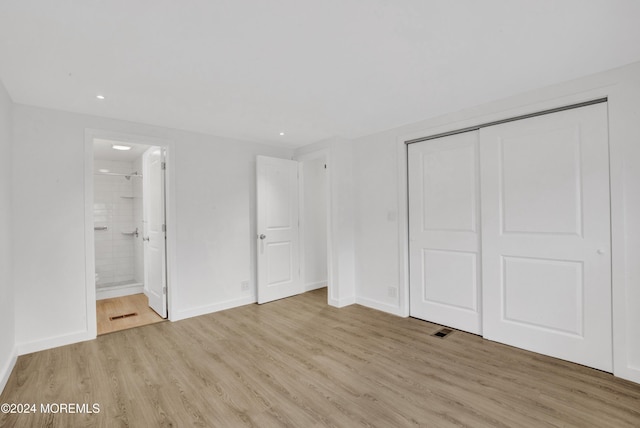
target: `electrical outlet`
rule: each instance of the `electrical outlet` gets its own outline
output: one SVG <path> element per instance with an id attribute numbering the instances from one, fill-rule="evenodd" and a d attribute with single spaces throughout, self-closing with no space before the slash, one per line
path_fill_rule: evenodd
<path id="1" fill-rule="evenodd" d="M 397 288 L 394 286 L 389 286 L 388 289 L 388 297 L 395 298 L 397 297 Z"/>
<path id="2" fill-rule="evenodd" d="M 244 292 L 249 292 L 250 290 L 250 286 L 249 281 L 242 281 L 241 284 L 241 290 Z"/>

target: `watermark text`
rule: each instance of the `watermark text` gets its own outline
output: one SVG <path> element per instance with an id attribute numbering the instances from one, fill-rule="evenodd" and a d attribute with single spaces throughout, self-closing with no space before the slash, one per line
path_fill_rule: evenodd
<path id="1" fill-rule="evenodd" d="M 0 412 L 7 414 L 34 414 L 38 413 L 45 414 L 95 414 L 100 413 L 101 409 L 100 404 L 96 403 L 42 403 L 38 404 L 34 403 L 2 403 L 0 406 Z"/>

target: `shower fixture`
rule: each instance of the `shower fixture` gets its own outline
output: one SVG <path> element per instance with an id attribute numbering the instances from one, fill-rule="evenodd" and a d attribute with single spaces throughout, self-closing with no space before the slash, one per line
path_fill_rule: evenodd
<path id="1" fill-rule="evenodd" d="M 131 177 L 136 177 L 140 178 L 144 177 L 140 173 L 136 171 L 128 174 L 122 173 L 102 172 L 98 171 L 100 172 L 95 172 L 94 175 L 104 175 L 117 176 L 121 176 L 130 181 Z"/>

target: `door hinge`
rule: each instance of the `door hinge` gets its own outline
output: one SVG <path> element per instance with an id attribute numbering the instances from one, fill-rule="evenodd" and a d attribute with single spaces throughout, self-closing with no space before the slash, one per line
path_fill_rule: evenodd
<path id="1" fill-rule="evenodd" d="M 162 224 L 162 232 L 166 232 L 166 224 Z"/>
<path id="2" fill-rule="evenodd" d="M 161 164 L 161 168 L 162 170 L 166 170 L 166 162 L 162 162 Z"/>
<path id="3" fill-rule="evenodd" d="M 163 288 L 163 294 L 167 294 L 167 288 L 165 285 Z"/>

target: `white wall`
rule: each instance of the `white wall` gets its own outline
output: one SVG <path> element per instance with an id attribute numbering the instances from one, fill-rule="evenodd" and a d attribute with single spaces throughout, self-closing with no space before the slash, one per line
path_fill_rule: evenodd
<path id="1" fill-rule="evenodd" d="M 452 114 L 360 138 L 354 141 L 355 244 L 356 254 L 357 302 L 404 316 L 408 315 L 407 261 L 406 200 L 406 157 L 403 142 L 409 139 L 440 133 L 499 119 L 602 97 L 608 97 L 611 168 L 613 297 L 614 329 L 614 374 L 640 383 L 640 335 L 636 334 L 640 321 L 640 257 L 640 126 L 640 62 L 629 66 L 531 92 Z M 390 297 L 389 286 L 398 283 L 398 298 Z"/>
<path id="2" fill-rule="evenodd" d="M 346 306 L 355 302 L 355 283 L 354 228 L 353 179 L 352 169 L 353 163 L 353 146 L 350 140 L 338 138 L 332 138 L 297 149 L 295 153 L 297 158 L 318 152 L 325 152 L 328 160 L 328 166 L 330 197 L 328 201 L 330 217 L 328 235 L 328 244 L 331 248 L 331 258 L 328 262 L 330 283 L 329 292 L 329 304 L 338 307 Z"/>
<path id="3" fill-rule="evenodd" d="M 12 238 L 11 197 L 12 169 L 11 163 L 12 137 L 12 102 L 1 81 L 0 83 L 0 392 L 1 392 L 15 363 L 16 356 L 15 352 L 14 295 L 14 287 L 12 275 L 12 255 L 11 246 Z"/>
<path id="4" fill-rule="evenodd" d="M 254 285 L 255 185 L 255 158 L 257 154 L 290 158 L 291 150 L 139 124 L 20 105 L 14 105 L 14 148 L 12 156 L 13 168 L 20 178 L 13 184 L 13 230 L 20 230 L 19 239 L 14 239 L 14 258 L 16 341 L 20 354 L 92 338 L 86 302 L 85 263 L 85 195 L 84 190 L 85 128 L 137 135 L 171 141 L 169 171 L 174 177 L 174 210 L 176 230 L 167 232 L 175 238 L 176 264 L 170 289 L 170 317 L 175 320 L 255 301 L 255 294 L 241 292 L 241 280 L 251 280 Z"/>
<path id="5" fill-rule="evenodd" d="M 303 274 L 303 282 L 306 290 L 316 289 L 327 285 L 328 272 L 327 263 L 327 181 L 328 171 L 325 167 L 325 158 L 315 158 L 302 161 L 302 197 L 301 222 Z"/>
<path id="6" fill-rule="evenodd" d="M 355 141 L 354 166 L 354 182 L 355 226 L 355 243 L 357 282 L 357 303 L 402 316 L 399 305 L 400 285 L 398 242 L 398 208 L 397 157 L 394 131 L 374 135 Z"/>
<path id="7" fill-rule="evenodd" d="M 180 285 L 176 298 L 174 315 L 177 319 L 209 312 L 255 301 L 256 197 L 255 193 L 256 179 L 255 155 L 259 154 L 274 157 L 290 158 L 292 153 L 288 150 L 203 137 L 197 140 L 193 139 L 183 150 L 177 147 L 174 162 L 176 173 L 176 216 L 179 220 L 177 234 L 177 268 Z M 241 293 L 241 281 L 249 280 L 252 285 L 252 294 Z"/>

